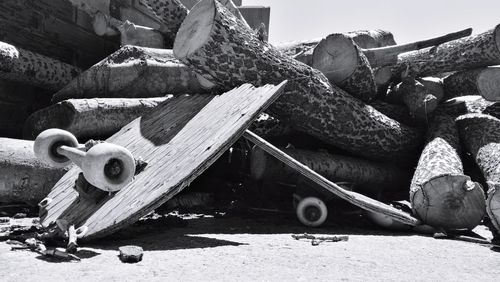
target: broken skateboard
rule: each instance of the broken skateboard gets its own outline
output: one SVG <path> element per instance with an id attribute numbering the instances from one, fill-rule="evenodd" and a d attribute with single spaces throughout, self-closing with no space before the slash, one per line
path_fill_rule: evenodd
<path id="1" fill-rule="evenodd" d="M 78 163 L 58 181 L 47 197 L 40 204 L 40 212 L 41 222 L 44 227 L 54 227 L 60 222 L 64 222 L 64 226 L 76 226 L 79 238 L 88 239 L 102 237 L 130 224 L 152 211 L 186 187 L 207 168 L 242 135 L 244 131 L 260 113 L 278 98 L 286 82 L 276 86 L 268 85 L 256 88 L 247 83 L 220 96 L 206 95 L 180 96 L 159 105 L 148 113 L 130 123 L 103 143 L 96 145 L 86 152 L 78 149 L 76 140 L 69 144 L 56 142 L 51 150 L 47 150 L 47 144 L 52 143 L 55 134 L 44 139 L 42 149 L 55 156 L 69 156 Z M 128 150 L 134 158 L 143 160 L 146 165 L 131 179 L 127 178 L 133 173 Z M 109 168 L 111 161 L 119 164 L 119 170 L 124 174 L 112 175 Z M 92 184 L 90 190 L 82 188 L 80 175 L 83 169 L 83 178 Z"/>

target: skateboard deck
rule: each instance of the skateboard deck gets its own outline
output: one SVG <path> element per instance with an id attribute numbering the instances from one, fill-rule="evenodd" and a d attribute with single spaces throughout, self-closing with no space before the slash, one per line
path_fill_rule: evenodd
<path id="1" fill-rule="evenodd" d="M 86 197 L 75 189 L 75 183 L 82 169 L 74 166 L 57 182 L 47 197 L 49 203 L 40 209 L 41 224 L 45 227 L 53 226 L 60 220 L 77 228 L 83 227 L 87 230 L 80 238 L 89 239 L 105 236 L 131 224 L 161 205 L 186 187 L 207 168 L 243 134 L 245 130 L 259 114 L 279 97 L 287 81 L 276 86 L 268 85 L 256 88 L 248 83 L 219 96 L 205 95 L 180 96 L 159 105 L 148 113 L 128 124 L 106 141 L 127 148 L 136 159 L 140 158 L 148 164 L 134 178 L 129 184 L 117 192 L 107 194 L 98 200 Z"/>

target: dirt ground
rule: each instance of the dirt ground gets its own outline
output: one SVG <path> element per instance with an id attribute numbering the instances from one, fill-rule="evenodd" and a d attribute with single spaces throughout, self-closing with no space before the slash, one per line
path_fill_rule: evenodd
<path id="1" fill-rule="evenodd" d="M 279 214 L 255 214 L 251 216 L 235 216 L 219 218 L 205 215 L 195 215 L 165 219 L 161 222 L 148 221 L 135 225 L 104 240 L 85 243 L 77 254 L 83 259 L 79 262 L 65 262 L 50 260 L 30 251 L 11 251 L 8 244 L 0 241 L 0 281 L 246 281 L 451 281 L 498 281 L 500 277 L 500 254 L 488 245 L 454 240 L 435 239 L 430 236 L 382 231 L 373 226 L 355 222 L 350 226 L 345 222 L 329 221 L 326 227 L 313 229 L 302 226 L 291 215 Z M 145 249 L 143 261 L 135 264 L 123 264 L 118 257 L 118 246 L 137 245 Z M 313 247 L 310 240 L 294 240 L 291 235 L 305 233 L 320 235 L 348 235 L 350 240 L 342 242 L 325 242 Z M 486 228 L 481 226 L 475 229 L 480 234 L 490 236 Z"/>

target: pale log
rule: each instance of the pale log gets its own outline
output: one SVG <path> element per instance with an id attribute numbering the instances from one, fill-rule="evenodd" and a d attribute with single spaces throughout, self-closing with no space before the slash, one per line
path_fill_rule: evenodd
<path id="1" fill-rule="evenodd" d="M 486 210 L 491 221 L 500 235 L 500 120 L 491 116 L 482 114 L 469 114 L 461 116 L 456 120 L 462 142 L 469 153 L 471 153 L 476 163 L 480 169 L 487 183 L 488 189 L 486 204 Z"/>
<path id="2" fill-rule="evenodd" d="M 51 167 L 38 160 L 33 153 L 33 142 L 30 141 L 6 138 L 0 138 L 0 202 L 5 203 L 25 203 L 34 206 L 48 194 L 54 185 L 66 172 L 68 168 L 57 168 Z"/>
<path id="3" fill-rule="evenodd" d="M 386 47 L 376 46 L 381 48 L 365 47 L 361 47 L 366 49 L 361 50 L 365 55 L 373 68 L 377 67 L 381 67 L 389 65 L 393 65 L 397 63 L 397 57 L 399 54 L 415 50 L 419 50 L 425 48 L 438 45 L 447 42 L 471 35 L 473 29 L 469 28 L 460 31 L 429 39 L 409 43 L 405 44 L 390 46 L 384 46 Z"/>
<path id="4" fill-rule="evenodd" d="M 0 41 L 0 78 L 23 83 L 54 91 L 56 91 L 62 88 L 81 72 L 79 69 L 73 66 L 45 56 L 26 50 L 14 46 Z"/>
<path id="5" fill-rule="evenodd" d="M 352 95 L 365 101 L 370 101 L 376 96 L 376 86 L 373 72 L 369 64 L 367 59 L 351 38 L 344 34 L 339 33 L 337 34 L 332 34 L 320 41 L 318 45 L 314 48 L 311 66 L 323 72 L 330 82 L 338 86 Z"/>
<path id="6" fill-rule="evenodd" d="M 395 166 L 385 164 L 342 155 L 305 150 L 291 149 L 279 149 L 293 158 L 331 181 L 338 182 L 349 182 L 358 184 L 362 184 L 366 187 L 370 187 L 370 192 L 380 192 L 385 189 L 408 189 L 411 178 L 410 173 Z M 251 177 L 255 180 L 267 180 L 284 182 L 294 184 L 299 180 L 300 174 L 295 170 L 262 150 L 258 147 L 254 147 L 251 154 L 250 169 Z"/>
<path id="7" fill-rule="evenodd" d="M 403 71 L 409 66 L 415 76 L 419 77 L 426 76 L 453 71 L 458 71 L 500 64 L 500 39 L 498 38 L 500 34 L 500 25 L 497 25 L 495 28 L 486 32 L 479 34 L 461 38 L 432 47 L 404 53 L 398 55 L 397 63 L 392 69 L 392 76 L 397 79 Z"/>
<path id="8" fill-rule="evenodd" d="M 361 48 L 367 49 L 370 48 L 375 48 L 396 45 L 394 38 L 392 33 L 385 30 L 375 29 L 373 30 L 360 30 L 348 32 L 347 31 L 346 35 L 353 39 L 354 42 Z"/>
<path id="9" fill-rule="evenodd" d="M 500 67 L 496 66 L 492 67 L 480 68 L 458 72 L 449 76 L 444 79 L 444 90 L 448 99 L 460 96 L 473 95 L 480 95 L 487 100 L 494 101 L 500 101 Z"/>
<path id="10" fill-rule="evenodd" d="M 213 85 L 203 79 L 173 57 L 172 50 L 148 48 L 135 46 L 125 46 L 87 70 L 54 95 L 53 102 L 74 98 L 135 98 L 158 97 L 168 94 L 188 94 L 203 93 Z"/>
<path id="11" fill-rule="evenodd" d="M 322 73 L 285 55 L 270 45 L 257 39 L 252 31 L 248 29 L 217 2 L 212 0 L 203 0 L 191 11 L 179 30 L 174 47 L 175 56 L 204 76 L 224 88 L 231 88 L 246 82 L 258 85 L 273 83 L 286 79 L 290 82 L 285 87 L 284 94 L 269 109 L 271 114 L 295 129 L 309 134 L 325 142 L 366 157 L 387 159 L 396 156 L 411 155 L 420 144 L 419 134 L 416 130 L 402 125 L 361 102 L 340 89 L 331 85 Z"/>
<path id="12" fill-rule="evenodd" d="M 136 118 L 142 115 L 159 104 L 171 98 L 171 96 L 162 98 L 130 99 L 113 98 L 95 99 L 72 99 L 63 101 L 33 113 L 26 121 L 24 127 L 23 138 L 33 140 L 38 134 L 47 129 L 54 128 L 58 128 L 66 130 L 70 132 L 78 138 L 94 138 L 98 137 L 102 138 L 110 136 L 119 130 L 124 126 Z"/>
<path id="13" fill-rule="evenodd" d="M 441 112 L 432 119 L 428 133 L 428 142 L 422 153 L 410 186 L 410 199 L 414 213 L 426 224 L 437 228 L 450 229 L 472 229 L 480 223 L 485 213 L 485 197 L 481 185 L 472 181 L 469 176 L 464 175 L 462 163 L 459 154 L 459 140 L 454 118 Z"/>

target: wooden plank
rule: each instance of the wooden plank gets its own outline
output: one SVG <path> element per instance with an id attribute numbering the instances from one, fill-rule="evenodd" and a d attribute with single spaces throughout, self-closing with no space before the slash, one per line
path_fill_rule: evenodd
<path id="1" fill-rule="evenodd" d="M 149 164 L 129 185 L 116 193 L 112 194 L 97 202 L 80 197 L 73 187 L 80 170 L 76 167 L 72 168 L 55 186 L 48 197 L 53 200 L 46 208 L 41 210 L 41 221 L 44 226 L 51 226 L 58 219 L 63 219 L 76 226 L 85 226 L 89 229 L 85 235 L 87 239 L 100 237 L 113 232 L 134 222 L 144 215 L 150 212 L 186 187 L 209 166 L 240 137 L 244 130 L 264 109 L 276 100 L 281 93 L 285 82 L 277 86 L 268 85 L 258 88 L 245 84 L 220 96 L 203 95 L 183 96 L 176 97 L 168 102 L 160 105 L 147 114 L 133 121 L 106 141 L 123 146 L 130 150 L 136 158 L 140 157 Z"/>
<path id="2" fill-rule="evenodd" d="M 419 220 L 406 213 L 399 210 L 393 207 L 358 193 L 351 191 L 349 191 L 332 182 L 296 160 L 258 136 L 247 130 L 243 135 L 247 139 L 255 144 L 265 151 L 286 164 L 324 189 L 328 192 L 332 193 L 345 200 L 361 208 L 369 211 L 386 215 L 400 222 L 413 226 L 420 224 Z"/>

